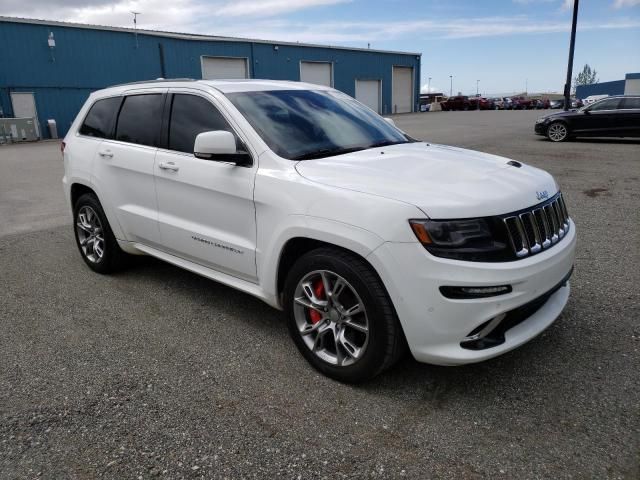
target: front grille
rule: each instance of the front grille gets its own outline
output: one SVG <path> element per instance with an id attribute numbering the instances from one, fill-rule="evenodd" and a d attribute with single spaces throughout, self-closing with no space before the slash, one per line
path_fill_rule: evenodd
<path id="1" fill-rule="evenodd" d="M 521 258 L 538 253 L 551 247 L 561 240 L 567 234 L 570 225 L 568 213 L 562 195 L 559 193 L 548 201 L 521 212 L 507 216 L 502 219 L 507 230 L 510 244 L 517 258 Z"/>

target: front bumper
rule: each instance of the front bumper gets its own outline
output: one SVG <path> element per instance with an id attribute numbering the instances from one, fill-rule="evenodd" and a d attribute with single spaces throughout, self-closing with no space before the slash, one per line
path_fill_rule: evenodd
<path id="1" fill-rule="evenodd" d="M 535 133 L 539 135 L 546 135 L 547 128 L 548 124 L 546 122 L 542 122 L 540 123 L 536 123 L 534 129 Z"/>
<path id="2" fill-rule="evenodd" d="M 455 365 L 482 361 L 502 354 L 519 346 L 540 334 L 559 316 L 568 300 L 570 288 L 568 282 L 564 283 L 573 266 L 575 253 L 576 235 L 575 225 L 572 221 L 569 231 L 562 241 L 548 250 L 521 260 L 502 263 L 465 262 L 436 257 L 430 254 L 418 243 L 385 243 L 367 257 L 380 275 L 392 299 L 413 356 L 419 361 L 443 365 Z M 513 311 L 549 293 L 555 287 L 559 287 L 528 316 L 503 332 L 504 341 L 496 345 L 478 349 L 465 348 L 461 345 L 472 332 L 496 317 Z M 494 297 L 471 299 L 446 299 L 439 291 L 439 286 L 491 286 L 512 285 L 512 292 Z"/>

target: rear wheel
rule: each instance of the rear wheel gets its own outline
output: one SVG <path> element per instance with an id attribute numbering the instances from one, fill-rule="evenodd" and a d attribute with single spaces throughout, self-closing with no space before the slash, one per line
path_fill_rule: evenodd
<path id="1" fill-rule="evenodd" d="M 77 245 L 84 261 L 91 269 L 99 273 L 109 273 L 120 269 L 126 261 L 126 254 L 120 248 L 115 238 L 99 201 L 94 194 L 88 193 L 81 196 L 76 202 L 74 209 L 74 229 Z"/>
<path id="2" fill-rule="evenodd" d="M 569 136 L 568 128 L 565 123 L 561 122 L 553 122 L 548 126 L 547 131 L 547 138 L 553 142 L 562 142 L 567 140 Z"/>
<path id="3" fill-rule="evenodd" d="M 301 353 L 313 367 L 330 377 L 343 382 L 355 383 L 370 379 L 393 365 L 404 351 L 405 341 L 391 302 L 381 281 L 369 265 L 357 256 L 341 250 L 332 248 L 320 248 L 301 257 L 292 268 L 285 282 L 284 299 L 290 334 Z"/>

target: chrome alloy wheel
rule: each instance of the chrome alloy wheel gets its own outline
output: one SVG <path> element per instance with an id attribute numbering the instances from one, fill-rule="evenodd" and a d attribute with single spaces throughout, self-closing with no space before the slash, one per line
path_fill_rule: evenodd
<path id="1" fill-rule="evenodd" d="M 318 357 L 327 363 L 341 367 L 351 365 L 363 356 L 369 340 L 369 323 L 364 305 L 359 295 L 350 283 L 341 276 L 326 270 L 318 270 L 307 274 L 298 284 L 295 291 L 293 313 L 298 330 L 308 348 Z"/>
<path id="2" fill-rule="evenodd" d="M 567 137 L 568 133 L 567 127 L 562 123 L 552 123 L 548 128 L 548 136 L 551 140 L 555 142 L 559 142 L 563 140 Z"/>
<path id="3" fill-rule="evenodd" d="M 79 209 L 77 217 L 76 230 L 80 246 L 84 256 L 91 262 L 96 263 L 100 261 L 104 254 L 105 244 L 102 225 L 98 216 L 93 208 L 85 205 Z"/>

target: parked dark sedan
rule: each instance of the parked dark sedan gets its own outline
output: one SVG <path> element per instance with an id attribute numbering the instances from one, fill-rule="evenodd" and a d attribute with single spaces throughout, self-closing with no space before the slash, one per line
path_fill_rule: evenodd
<path id="1" fill-rule="evenodd" d="M 573 137 L 599 136 L 620 137 L 640 137 L 640 96 L 616 96 L 604 99 L 577 110 L 558 112 L 539 118 L 535 125 L 535 133 L 546 137 L 553 142 L 561 142 Z"/>

